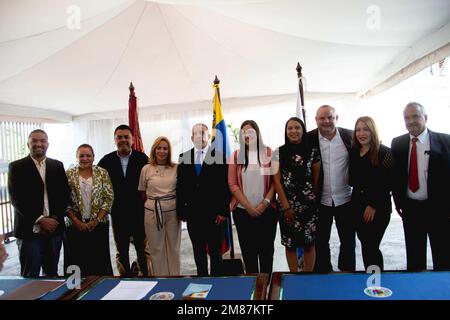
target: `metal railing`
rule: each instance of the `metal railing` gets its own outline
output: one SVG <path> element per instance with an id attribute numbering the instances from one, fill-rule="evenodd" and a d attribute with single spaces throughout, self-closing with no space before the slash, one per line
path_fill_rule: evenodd
<path id="1" fill-rule="evenodd" d="M 4 234 L 8 238 L 12 236 L 12 234 L 14 223 L 14 215 L 7 188 L 8 172 L 8 164 L 13 161 L 17 160 L 24 157 L 28 154 L 27 141 L 29 133 L 36 129 L 42 129 L 43 125 L 40 123 L 28 123 L 22 122 L 0 121 L 0 234 Z"/>

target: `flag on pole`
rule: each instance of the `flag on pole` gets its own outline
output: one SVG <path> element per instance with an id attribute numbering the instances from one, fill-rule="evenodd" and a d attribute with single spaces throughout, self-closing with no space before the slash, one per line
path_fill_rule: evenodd
<path id="1" fill-rule="evenodd" d="M 221 106 L 219 86 L 219 81 L 216 76 L 215 84 L 214 82 L 213 86 L 214 90 L 213 105 L 213 114 L 211 143 L 214 148 L 224 154 L 228 158 L 231 154 L 227 132 L 227 129 L 223 115 Z"/>
<path id="2" fill-rule="evenodd" d="M 304 92 L 303 83 L 302 68 L 298 62 L 297 67 L 297 69 L 296 67 L 298 79 L 297 94 L 296 115 L 299 119 L 300 118 L 304 123 L 306 127 L 306 118 L 304 102 Z"/>
<path id="3" fill-rule="evenodd" d="M 219 84 L 220 82 L 216 75 L 213 86 L 214 90 L 213 105 L 213 116 L 212 127 L 211 146 L 224 154 L 224 157 L 228 158 L 231 154 L 231 150 L 229 144 L 226 126 L 222 111 L 220 96 Z M 232 236 L 229 230 L 231 229 L 230 227 L 231 221 L 229 217 L 225 223 L 224 238 L 222 244 L 222 254 L 226 253 L 231 248 L 232 242 Z M 224 159 L 224 163 L 226 163 L 226 159 Z"/>
<path id="4" fill-rule="evenodd" d="M 299 78 L 299 85 L 297 88 L 297 95 L 296 112 L 296 117 L 300 118 L 304 123 L 305 121 L 305 120 L 303 116 L 303 105 L 300 93 L 300 82 L 301 80 Z"/>
<path id="5" fill-rule="evenodd" d="M 303 83 L 302 68 L 298 61 L 297 68 L 296 66 L 298 80 L 297 93 L 297 95 L 296 116 L 302 120 L 304 124 L 306 130 L 306 113 L 304 103 L 304 92 Z M 299 270 L 299 271 L 303 271 L 304 263 L 304 259 L 303 254 L 304 252 L 302 247 L 298 247 L 296 253 L 297 251 L 297 259 Z"/>
<path id="6" fill-rule="evenodd" d="M 137 151 L 144 152 L 143 142 L 141 136 L 138 117 L 137 106 L 137 99 L 135 95 L 134 87 L 131 81 L 129 88 L 130 92 L 129 99 L 129 114 L 128 112 L 129 120 L 129 126 L 133 132 L 133 141 L 132 149 Z"/>

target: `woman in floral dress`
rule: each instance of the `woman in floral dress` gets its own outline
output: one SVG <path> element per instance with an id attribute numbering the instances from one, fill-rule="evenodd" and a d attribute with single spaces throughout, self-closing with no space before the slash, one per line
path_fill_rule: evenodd
<path id="1" fill-rule="evenodd" d="M 320 169 L 320 162 L 318 150 L 311 147 L 307 140 L 305 126 L 301 119 L 294 117 L 288 120 L 285 127 L 285 144 L 276 150 L 274 154 L 273 166 L 275 170 L 274 181 L 281 213 L 280 218 L 281 242 L 285 246 L 287 262 L 291 272 L 298 272 L 297 248 L 302 247 L 304 251 L 304 271 L 313 271 L 315 260 L 315 248 L 314 243 L 317 217 L 316 194 Z"/>

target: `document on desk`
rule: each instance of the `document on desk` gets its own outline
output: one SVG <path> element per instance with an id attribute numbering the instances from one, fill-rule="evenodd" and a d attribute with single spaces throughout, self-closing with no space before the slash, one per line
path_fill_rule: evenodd
<path id="1" fill-rule="evenodd" d="M 140 300 L 146 296 L 153 288 L 157 283 L 157 281 L 138 281 L 122 280 L 108 293 L 100 300 Z"/>

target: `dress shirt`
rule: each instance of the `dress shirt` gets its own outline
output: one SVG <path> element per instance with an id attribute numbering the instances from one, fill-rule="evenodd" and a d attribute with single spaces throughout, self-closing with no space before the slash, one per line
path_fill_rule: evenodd
<path id="1" fill-rule="evenodd" d="M 130 153 L 128 155 L 124 156 L 120 155 L 118 151 L 117 154 L 119 158 L 121 163 L 124 176 L 124 177 L 126 176 L 126 172 L 129 161 L 129 159 L 131 155 L 132 151 L 130 151 Z"/>
<path id="2" fill-rule="evenodd" d="M 338 130 L 336 128 L 336 135 L 330 140 L 322 136 L 319 130 L 319 140 L 324 177 L 323 178 L 323 187 L 322 191 L 321 202 L 323 205 L 330 206 L 334 205 L 337 206 L 343 205 L 351 200 L 351 194 L 352 190 L 349 184 L 349 154 L 341 137 Z"/>
<path id="3" fill-rule="evenodd" d="M 41 161 L 40 162 L 35 159 L 31 157 L 40 175 L 44 185 L 44 201 L 43 212 L 41 216 L 37 218 L 33 227 L 33 232 L 35 233 L 39 233 L 40 231 L 40 226 L 36 223 L 40 220 L 44 217 L 50 216 L 49 215 L 49 208 L 48 195 L 46 185 L 46 158 L 45 158 Z"/>
<path id="4" fill-rule="evenodd" d="M 207 150 L 208 152 L 209 145 L 206 146 L 206 147 L 202 149 L 198 149 L 197 147 L 194 147 L 194 162 L 196 161 L 198 152 L 200 151 L 202 152 L 201 157 L 201 162 L 200 162 L 202 165 L 206 156 Z"/>

